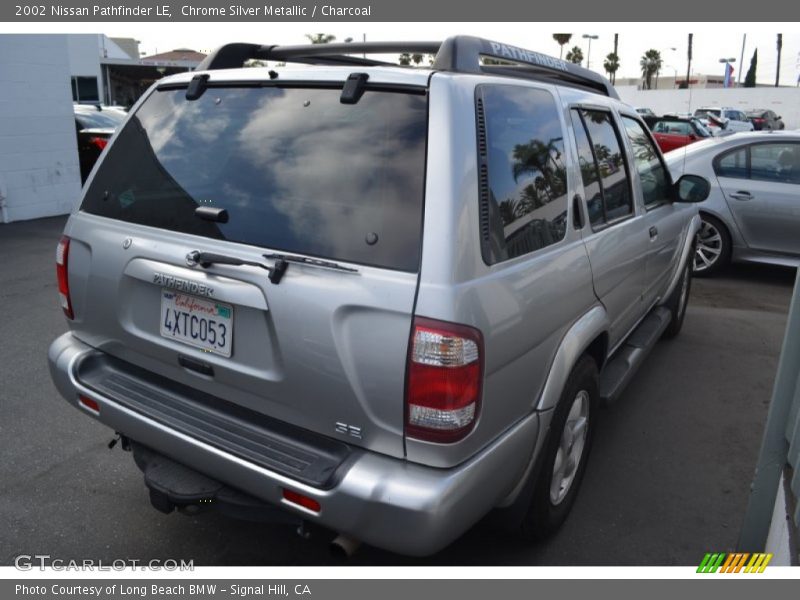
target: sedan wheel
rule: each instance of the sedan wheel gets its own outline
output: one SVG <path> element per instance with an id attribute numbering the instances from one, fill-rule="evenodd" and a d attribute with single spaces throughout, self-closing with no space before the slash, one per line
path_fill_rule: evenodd
<path id="1" fill-rule="evenodd" d="M 728 232 L 719 220 L 708 215 L 703 214 L 700 228 L 697 235 L 694 263 L 694 273 L 698 275 L 710 275 L 726 264 L 730 257 L 731 247 L 730 236 Z"/>

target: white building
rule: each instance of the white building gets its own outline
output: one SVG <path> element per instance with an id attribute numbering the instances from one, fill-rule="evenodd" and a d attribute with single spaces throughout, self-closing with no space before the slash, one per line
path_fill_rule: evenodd
<path id="1" fill-rule="evenodd" d="M 0 223 L 69 213 L 79 196 L 81 186 L 76 137 L 76 128 L 72 107 L 73 101 L 113 105 L 117 104 L 130 105 L 154 81 L 165 75 L 195 68 L 203 56 L 191 51 L 181 50 L 158 56 L 139 58 L 136 40 L 114 40 L 98 34 L 17 35 L 3 34 L 0 38 Z"/>

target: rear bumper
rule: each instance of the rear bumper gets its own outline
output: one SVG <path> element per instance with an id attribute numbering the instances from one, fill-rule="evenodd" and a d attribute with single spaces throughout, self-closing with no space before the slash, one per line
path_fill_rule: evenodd
<path id="1" fill-rule="evenodd" d="M 434 553 L 452 542 L 513 491 L 531 460 L 539 430 L 539 417 L 533 413 L 518 423 L 492 444 L 470 460 L 452 469 L 436 469 L 371 452 L 356 451 L 343 467 L 335 485 L 327 490 L 313 487 L 224 451 L 167 426 L 143 413 L 132 410 L 111 397 L 86 388 L 76 377 L 76 365 L 96 350 L 67 333 L 53 341 L 48 354 L 51 376 L 61 395 L 72 405 L 115 430 L 189 467 L 306 519 L 381 548 L 404 554 L 421 556 Z M 318 513 L 288 503 L 283 497 L 283 489 L 296 491 L 317 500 L 322 507 Z M 84 408 L 78 401 L 78 394 L 86 394 L 99 403 L 99 414 Z"/>

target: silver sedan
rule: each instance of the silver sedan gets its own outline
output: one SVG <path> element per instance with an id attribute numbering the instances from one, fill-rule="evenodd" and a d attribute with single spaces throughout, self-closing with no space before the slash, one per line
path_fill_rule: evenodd
<path id="1" fill-rule="evenodd" d="M 694 268 L 697 275 L 711 275 L 732 260 L 775 264 L 800 267 L 800 132 L 752 132 L 705 140 L 665 154 L 674 181 L 684 173 L 704 176 L 711 184 L 711 192 L 707 200 L 699 204 L 702 224 L 698 237 Z"/>

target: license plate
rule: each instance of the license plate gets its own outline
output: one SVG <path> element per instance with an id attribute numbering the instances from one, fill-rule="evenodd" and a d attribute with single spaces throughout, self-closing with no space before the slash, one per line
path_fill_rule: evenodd
<path id="1" fill-rule="evenodd" d="M 196 347 L 204 351 L 230 357 L 232 352 L 233 316 L 233 309 L 231 305 L 171 290 L 162 289 L 161 306 L 160 333 L 163 337 Z"/>

